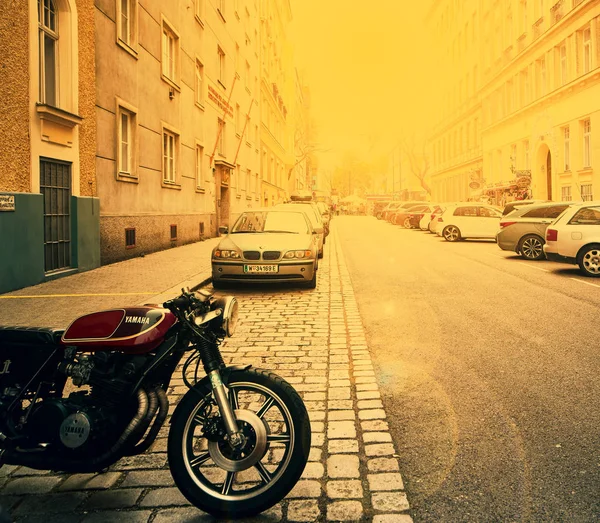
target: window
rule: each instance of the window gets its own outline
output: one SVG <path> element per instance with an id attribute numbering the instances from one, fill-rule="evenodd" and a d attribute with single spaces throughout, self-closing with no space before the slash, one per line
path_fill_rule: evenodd
<path id="1" fill-rule="evenodd" d="M 562 201 L 572 201 L 572 195 L 571 186 L 566 186 L 561 188 L 561 197 Z"/>
<path id="2" fill-rule="evenodd" d="M 234 120 L 235 118 L 235 129 L 236 135 L 240 136 L 241 128 L 240 108 L 240 104 L 236 104 L 235 109 Z"/>
<path id="3" fill-rule="evenodd" d="M 522 34 L 526 33 L 528 25 L 527 18 L 527 0 L 520 0 L 519 4 L 520 18 L 520 33 Z"/>
<path id="4" fill-rule="evenodd" d="M 530 93 L 529 74 L 528 70 L 524 69 L 521 73 L 522 91 L 522 106 L 527 105 L 530 101 Z"/>
<path id="5" fill-rule="evenodd" d="M 525 169 L 528 170 L 530 169 L 530 154 L 529 141 L 524 141 L 523 143 L 524 153 L 524 157 Z"/>
<path id="6" fill-rule="evenodd" d="M 484 207 L 480 207 L 478 208 L 480 217 L 484 217 L 497 218 L 501 216 L 501 213 L 498 211 L 490 208 Z"/>
<path id="7" fill-rule="evenodd" d="M 178 136 L 174 133 L 165 129 L 163 131 L 163 181 L 167 184 L 175 184 L 176 180 L 176 172 L 177 166 L 176 157 L 177 151 L 176 151 Z"/>
<path id="8" fill-rule="evenodd" d="M 39 53 L 40 79 L 40 103 L 58 107 L 58 13 L 53 0 L 38 0 Z"/>
<path id="9" fill-rule="evenodd" d="M 247 90 L 251 90 L 251 70 L 250 65 L 248 61 L 246 61 L 245 66 L 246 71 L 245 80 L 245 86 Z"/>
<path id="10" fill-rule="evenodd" d="M 564 150 L 564 171 L 570 171 L 570 128 L 566 126 L 563 130 Z"/>
<path id="11" fill-rule="evenodd" d="M 596 207 L 584 207 L 575 213 L 575 214 L 568 223 L 570 224 L 585 225 L 600 225 L 600 208 Z"/>
<path id="12" fill-rule="evenodd" d="M 582 42 L 583 46 L 582 55 L 582 60 L 583 74 L 588 73 L 591 69 L 591 60 L 592 56 L 591 47 L 591 32 L 589 28 L 588 28 L 583 31 L 582 36 Z"/>
<path id="13" fill-rule="evenodd" d="M 171 224 L 170 227 L 170 240 L 172 241 L 176 241 L 177 239 L 177 225 L 175 224 Z"/>
<path id="14" fill-rule="evenodd" d="M 226 73 L 226 69 L 225 52 L 219 46 L 217 50 L 218 52 L 218 71 L 219 75 L 218 77 L 219 81 L 223 87 L 225 87 Z"/>
<path id="15" fill-rule="evenodd" d="M 119 0 L 116 2 L 117 10 L 117 42 L 125 45 L 131 50 L 136 44 L 137 0 Z"/>
<path id="16" fill-rule="evenodd" d="M 200 106 L 203 106 L 204 96 L 204 67 L 202 63 L 198 60 L 196 60 L 195 89 L 195 103 Z"/>
<path id="17" fill-rule="evenodd" d="M 591 167 L 591 120 L 589 119 L 584 120 L 582 125 L 583 129 L 583 167 L 587 168 Z"/>
<path id="18" fill-rule="evenodd" d="M 222 156 L 226 155 L 225 149 L 226 143 L 225 137 L 226 129 L 226 124 L 224 120 L 218 119 L 218 145 L 217 149 L 219 154 Z"/>
<path id="19" fill-rule="evenodd" d="M 162 76 L 177 85 L 178 66 L 179 38 L 177 34 L 163 19 L 162 46 Z"/>
<path id="20" fill-rule="evenodd" d="M 560 71 L 560 84 L 561 86 L 566 84 L 568 80 L 567 57 L 567 48 L 564 42 L 559 49 Z"/>
<path id="21" fill-rule="evenodd" d="M 581 196 L 583 201 L 592 201 L 593 199 L 592 184 L 582 184 L 581 187 Z"/>
<path id="22" fill-rule="evenodd" d="M 246 181 L 245 188 L 248 196 L 251 193 L 252 189 L 252 177 L 251 170 L 247 168 L 246 173 Z"/>
<path id="23" fill-rule="evenodd" d="M 547 92 L 547 82 L 546 65 L 546 61 L 544 56 L 538 62 L 538 69 L 539 73 L 538 82 L 539 80 L 538 92 L 540 96 L 544 96 Z"/>
<path id="24" fill-rule="evenodd" d="M 225 22 L 225 12 L 226 0 L 217 0 L 216 2 L 217 10 Z"/>
<path id="25" fill-rule="evenodd" d="M 204 155 L 204 148 L 200 145 L 196 145 L 195 172 L 196 170 L 196 188 L 200 190 L 204 190 L 204 169 L 203 165 Z"/>
<path id="26" fill-rule="evenodd" d="M 117 173 L 118 177 L 124 176 L 127 177 L 136 177 L 135 157 L 137 126 L 135 110 L 129 106 L 124 106 L 122 101 L 118 101 L 117 110 Z"/>
<path id="27" fill-rule="evenodd" d="M 475 217 L 478 215 L 477 208 L 476 206 L 469 206 L 467 207 L 459 207 L 453 212 L 454 216 L 462 216 Z"/>
<path id="28" fill-rule="evenodd" d="M 126 248 L 134 248 L 136 245 L 136 229 L 134 228 L 126 228 L 125 231 L 125 244 Z"/>

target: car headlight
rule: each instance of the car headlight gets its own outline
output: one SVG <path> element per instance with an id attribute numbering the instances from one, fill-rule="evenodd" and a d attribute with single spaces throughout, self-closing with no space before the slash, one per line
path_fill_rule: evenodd
<path id="1" fill-rule="evenodd" d="M 228 259 L 240 259 L 241 257 L 240 253 L 238 251 L 234 250 L 225 250 L 227 249 L 222 250 L 216 249 L 213 254 L 214 259 L 215 258 Z"/>
<path id="2" fill-rule="evenodd" d="M 212 321 L 213 325 L 223 330 L 226 336 L 230 337 L 234 334 L 237 324 L 239 316 L 239 307 L 237 299 L 233 296 L 223 296 L 216 299 L 211 306 L 211 310 L 221 309 L 222 313 Z"/>
<path id="3" fill-rule="evenodd" d="M 285 253 L 284 258 L 288 259 L 301 258 L 310 258 L 313 254 L 311 250 L 292 250 L 294 251 L 289 251 Z"/>

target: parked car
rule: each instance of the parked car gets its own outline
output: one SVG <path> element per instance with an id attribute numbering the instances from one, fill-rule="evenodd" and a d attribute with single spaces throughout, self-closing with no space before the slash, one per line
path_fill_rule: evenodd
<path id="1" fill-rule="evenodd" d="M 420 220 L 426 215 L 430 215 L 434 210 L 440 207 L 436 204 L 428 204 L 426 205 L 417 205 L 410 208 L 404 213 L 402 213 L 401 221 L 401 225 L 406 228 L 419 228 Z"/>
<path id="2" fill-rule="evenodd" d="M 548 260 L 579 265 L 580 270 L 585 276 L 600 277 L 600 201 L 593 202 L 579 202 L 572 205 L 563 212 L 546 230 L 546 242 L 543 248 Z"/>
<path id="3" fill-rule="evenodd" d="M 572 202 L 551 202 L 539 204 L 532 204 L 518 207 L 500 221 L 500 229 L 496 236 L 496 241 L 499 247 L 503 250 L 516 252 L 526 259 L 531 260 L 545 259 L 543 248 L 547 226 L 572 204 Z"/>
<path id="4" fill-rule="evenodd" d="M 272 208 L 291 209 L 299 209 L 306 214 L 310 221 L 313 228 L 316 232 L 319 240 L 319 258 L 323 258 L 323 248 L 325 241 L 327 231 L 324 225 L 319 211 L 315 203 L 303 201 L 292 201 L 290 202 L 277 205 Z"/>
<path id="5" fill-rule="evenodd" d="M 225 235 L 212 252 L 211 260 L 213 284 L 214 289 L 222 288 L 225 282 L 298 282 L 315 289 L 317 279 L 318 257 L 318 238 L 306 214 L 299 207 L 295 209 L 279 209 L 271 208 L 247 211 L 240 215 L 230 230 L 226 227 L 219 228 L 219 232 Z"/>
<path id="6" fill-rule="evenodd" d="M 331 214 L 330 206 L 323 202 L 317 202 L 316 204 L 321 216 L 325 229 L 325 237 L 329 234 Z"/>
<path id="7" fill-rule="evenodd" d="M 399 201 L 394 201 L 389 204 L 382 212 L 382 214 L 381 218 L 384 220 L 389 221 L 391 215 L 405 202 Z"/>
<path id="8" fill-rule="evenodd" d="M 402 224 L 399 220 L 398 215 L 404 214 L 407 210 L 412 208 L 418 205 L 425 205 L 427 202 L 419 201 L 403 201 L 392 211 L 388 213 L 387 219 L 390 223 L 397 224 Z"/>
<path id="9" fill-rule="evenodd" d="M 422 230 L 427 230 L 433 233 L 436 231 L 432 229 L 437 223 L 437 219 L 438 215 L 442 213 L 445 207 L 446 206 L 439 205 L 430 213 L 425 213 L 421 219 L 419 223 L 419 228 Z"/>
<path id="10" fill-rule="evenodd" d="M 447 207 L 443 213 L 437 217 L 438 222 L 436 231 L 439 236 L 443 236 L 448 242 L 454 242 L 468 238 L 475 238 L 494 239 L 498 230 L 501 216 L 501 208 L 490 205 L 469 202 L 454 205 Z"/>
<path id="11" fill-rule="evenodd" d="M 504 207 L 502 214 L 504 216 L 510 213 L 516 209 L 520 207 L 534 204 L 539 203 L 549 203 L 551 200 L 528 199 L 530 200 L 517 200 L 507 203 Z"/>
<path id="12" fill-rule="evenodd" d="M 390 202 L 380 201 L 376 201 L 373 205 L 373 216 L 377 217 L 377 219 L 381 219 L 381 214 L 384 209 L 388 206 Z"/>

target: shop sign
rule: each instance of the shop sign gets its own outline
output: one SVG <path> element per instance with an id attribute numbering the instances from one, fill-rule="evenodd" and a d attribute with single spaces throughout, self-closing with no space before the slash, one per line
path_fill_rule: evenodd
<path id="1" fill-rule="evenodd" d="M 480 183 L 477 181 L 472 181 L 469 183 L 469 187 L 474 190 L 479 189 L 480 187 Z"/>
<path id="2" fill-rule="evenodd" d="M 3 211 L 15 211 L 15 199 L 14 195 L 0 195 L 0 212 Z"/>
<path id="3" fill-rule="evenodd" d="M 233 108 L 223 96 L 213 86 L 209 84 L 208 87 L 208 99 L 229 117 L 233 117 Z"/>

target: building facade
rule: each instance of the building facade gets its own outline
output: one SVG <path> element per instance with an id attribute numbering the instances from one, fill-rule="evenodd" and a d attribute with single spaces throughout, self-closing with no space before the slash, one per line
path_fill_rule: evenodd
<path id="1" fill-rule="evenodd" d="M 30 0 L 22 2 L 13 2 L 10 9 L 3 9 L 0 15 L 0 37 L 3 66 L 3 80 L 0 91 L 4 106 L 0 118 L 5 138 L 0 146 L 0 236 L 3 242 L 3 251 L 11 255 L 0 257 L 0 293 L 79 271 L 96 267 L 100 264 L 99 215 L 95 169 L 96 152 L 94 0 Z"/>
<path id="2" fill-rule="evenodd" d="M 443 1 L 434 3 L 430 20 L 434 27 L 448 29 L 439 33 L 455 65 L 454 74 L 448 74 L 450 89 L 445 99 L 447 110 L 430 141 L 430 149 L 435 166 L 432 184 L 439 200 L 482 199 L 501 205 L 514 199 L 535 198 L 557 200 L 589 200 L 600 197 L 600 179 L 597 174 L 600 157 L 600 127 L 600 67 L 599 54 L 600 4 L 592 0 L 511 0 L 493 3 L 474 0 L 470 2 Z"/>
<path id="3" fill-rule="evenodd" d="M 283 201 L 289 196 L 290 177 L 294 170 L 294 133 L 293 110 L 296 94 L 295 70 L 291 46 L 286 34 L 292 19 L 292 14 L 289 0 L 261 0 L 260 5 L 260 84 L 261 158 L 260 167 L 262 175 L 261 198 L 262 206 L 270 206 Z"/>
<path id="4" fill-rule="evenodd" d="M 98 101 L 97 106 L 98 132 L 97 172 L 101 207 L 102 263 L 106 263 L 214 236 L 220 226 L 226 226 L 243 209 L 260 205 L 259 65 L 258 6 L 255 1 L 209 2 L 205 0 L 162 2 L 158 0 L 126 1 L 105 0 L 97 3 L 96 23 Z"/>

